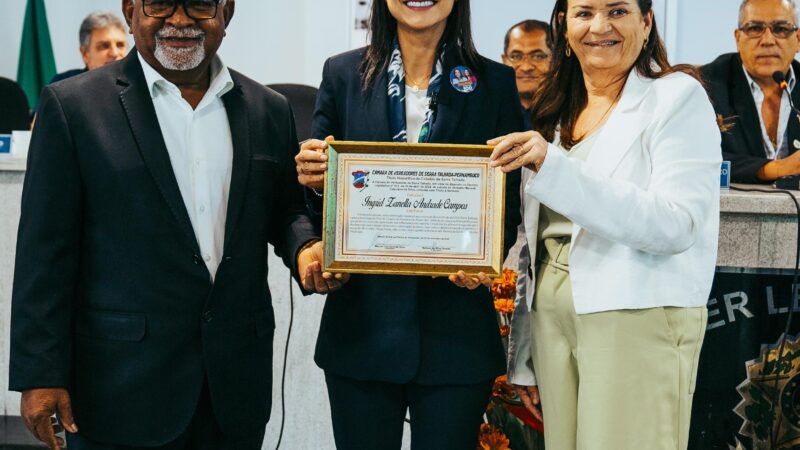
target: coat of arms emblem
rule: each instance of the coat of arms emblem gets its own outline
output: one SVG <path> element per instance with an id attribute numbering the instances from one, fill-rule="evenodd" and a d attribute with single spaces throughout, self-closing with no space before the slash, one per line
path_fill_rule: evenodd
<path id="1" fill-rule="evenodd" d="M 352 173 L 353 179 L 353 186 L 357 189 L 362 190 L 368 186 L 368 180 L 369 172 L 360 170 L 359 170 Z"/>

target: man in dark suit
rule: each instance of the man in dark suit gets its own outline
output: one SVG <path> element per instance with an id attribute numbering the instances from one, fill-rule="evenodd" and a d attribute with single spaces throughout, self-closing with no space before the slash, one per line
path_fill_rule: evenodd
<path id="1" fill-rule="evenodd" d="M 266 279 L 268 242 L 298 276 L 298 257 L 307 254 L 316 238 L 304 207 L 303 195 L 294 178 L 293 159 L 297 144 L 291 110 L 285 98 L 224 66 L 216 54 L 234 12 L 235 0 L 179 1 L 123 0 L 123 9 L 137 47 L 122 61 L 46 88 L 33 137 L 23 194 L 12 305 L 10 388 L 22 392 L 22 416 L 33 434 L 54 449 L 65 445 L 54 433 L 65 427 L 70 449 L 260 449 L 270 412 L 274 317 Z M 56 412 L 61 425 L 50 422 Z"/>
<path id="2" fill-rule="evenodd" d="M 740 8 L 739 25 L 735 33 L 738 53 L 722 55 L 713 62 L 701 68 L 712 101 L 724 132 L 722 136 L 722 148 L 724 159 L 732 162 L 732 181 L 746 183 L 766 183 L 785 176 L 800 174 L 800 122 L 791 109 L 787 95 L 773 79 L 775 71 L 784 72 L 794 104 L 800 105 L 800 90 L 794 87 L 800 64 L 793 59 L 800 49 L 800 36 L 797 25 L 797 11 L 793 0 L 744 0 Z"/>

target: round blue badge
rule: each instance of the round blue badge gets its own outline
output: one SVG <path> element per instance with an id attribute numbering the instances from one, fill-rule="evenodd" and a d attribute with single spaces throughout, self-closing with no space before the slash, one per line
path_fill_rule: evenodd
<path id="1" fill-rule="evenodd" d="M 461 93 L 472 93 L 477 88 L 478 82 L 477 78 L 472 70 L 467 67 L 461 66 L 457 66 L 451 71 L 450 78 L 451 86 L 457 91 Z"/>

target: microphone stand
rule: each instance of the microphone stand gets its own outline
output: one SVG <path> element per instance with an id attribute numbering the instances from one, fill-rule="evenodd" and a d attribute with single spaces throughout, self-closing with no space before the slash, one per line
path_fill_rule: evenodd
<path id="1" fill-rule="evenodd" d="M 777 71 L 773 73 L 772 79 L 776 82 L 783 93 L 785 93 L 788 99 L 790 107 L 799 123 L 800 123 L 800 112 L 796 107 L 793 101 L 791 93 L 789 90 L 789 84 L 784 73 L 780 71 Z M 800 190 L 800 175 L 792 175 L 790 176 L 782 177 L 776 180 L 774 186 L 779 189 Z"/>

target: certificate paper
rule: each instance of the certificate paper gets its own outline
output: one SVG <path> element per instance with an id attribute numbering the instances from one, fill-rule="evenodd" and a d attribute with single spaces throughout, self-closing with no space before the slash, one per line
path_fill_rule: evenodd
<path id="1" fill-rule="evenodd" d="M 325 269 L 334 271 L 403 274 L 450 274 L 462 270 L 472 274 L 479 272 L 494 275 L 498 272 L 502 249 L 502 215 L 504 203 L 504 173 L 489 166 L 490 146 L 445 146 L 332 142 L 329 151 L 329 171 L 326 185 L 325 224 Z"/>

